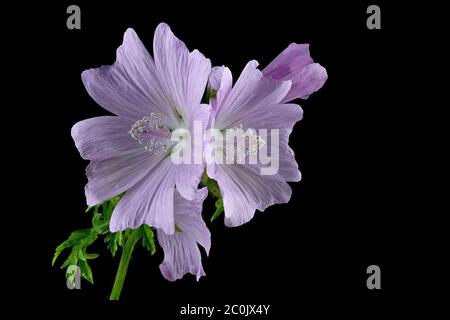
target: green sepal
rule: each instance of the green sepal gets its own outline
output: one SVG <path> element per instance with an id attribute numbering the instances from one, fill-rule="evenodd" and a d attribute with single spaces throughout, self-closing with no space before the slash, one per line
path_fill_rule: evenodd
<path id="1" fill-rule="evenodd" d="M 216 219 L 224 212 L 223 199 L 221 198 L 219 198 L 215 203 L 216 210 L 215 211 L 211 218 L 211 222 L 212 222 Z"/>
<path id="2" fill-rule="evenodd" d="M 222 197 L 221 193 L 220 188 L 216 180 L 212 179 L 207 176 L 206 171 L 204 171 L 202 175 L 201 180 L 202 185 L 206 186 L 210 194 L 211 194 L 215 197 L 220 199 Z"/>

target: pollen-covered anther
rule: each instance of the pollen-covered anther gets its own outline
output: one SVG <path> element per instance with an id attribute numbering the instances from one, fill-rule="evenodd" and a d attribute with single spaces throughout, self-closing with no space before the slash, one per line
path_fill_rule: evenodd
<path id="1" fill-rule="evenodd" d="M 265 145 L 266 141 L 257 134 L 255 129 L 248 128 L 248 129 L 244 131 L 243 124 L 239 124 L 239 125 L 233 128 L 226 130 L 230 130 L 231 136 L 235 136 L 239 140 L 243 142 L 242 144 L 234 143 L 233 145 L 237 154 L 237 162 L 243 162 L 244 158 L 250 155 L 257 155 L 258 151 Z M 225 149 L 225 154 L 227 158 L 227 153 Z"/>
<path id="2" fill-rule="evenodd" d="M 157 114 L 152 112 L 149 116 L 144 117 L 133 124 L 128 132 L 131 136 L 134 139 L 144 146 L 146 150 L 154 154 L 157 154 L 161 152 L 165 152 L 167 149 L 167 145 L 160 140 L 164 140 L 170 137 L 170 129 L 163 124 L 163 120 L 161 116 Z"/>
<path id="3" fill-rule="evenodd" d="M 245 140 L 245 154 L 248 155 L 253 154 L 251 155 L 256 155 L 259 150 L 260 149 L 266 144 L 265 140 L 258 135 L 257 135 L 255 130 L 253 129 L 247 129 L 244 134 Z"/>

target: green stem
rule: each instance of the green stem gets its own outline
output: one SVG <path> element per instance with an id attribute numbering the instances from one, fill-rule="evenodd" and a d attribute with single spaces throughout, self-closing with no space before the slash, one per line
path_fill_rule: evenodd
<path id="1" fill-rule="evenodd" d="M 109 300 L 119 300 L 122 289 L 127 272 L 128 267 L 132 253 L 137 242 L 142 235 L 141 230 L 139 229 L 135 229 L 130 232 L 126 241 L 123 247 L 120 261 L 117 273 L 116 274 L 115 280 L 111 293 Z"/>

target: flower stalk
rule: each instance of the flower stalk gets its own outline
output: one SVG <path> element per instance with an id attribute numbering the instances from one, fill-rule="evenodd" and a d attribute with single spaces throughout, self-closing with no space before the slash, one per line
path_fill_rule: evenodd
<path id="1" fill-rule="evenodd" d="M 123 247 L 118 269 L 113 286 L 109 300 L 119 300 L 120 296 L 126 276 L 130 260 L 135 246 L 137 242 L 142 235 L 140 228 L 139 229 L 131 230 L 125 243 Z"/>

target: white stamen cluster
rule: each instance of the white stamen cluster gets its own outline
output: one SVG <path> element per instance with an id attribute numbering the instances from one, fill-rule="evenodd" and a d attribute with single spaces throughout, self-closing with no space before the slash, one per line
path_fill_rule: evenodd
<path id="1" fill-rule="evenodd" d="M 156 133 L 161 136 L 170 136 L 170 130 L 163 125 L 161 116 L 157 114 L 152 112 L 150 116 L 146 116 L 141 119 L 137 121 L 133 124 L 128 132 L 130 136 L 141 144 L 143 144 L 145 149 L 153 154 L 157 154 L 161 152 L 165 152 L 167 149 L 167 145 L 157 140 L 159 139 L 153 135 Z"/>
<path id="2" fill-rule="evenodd" d="M 244 149 L 242 153 L 237 152 L 238 157 L 237 161 L 242 163 L 243 159 L 242 156 L 256 155 L 261 148 L 266 144 L 265 140 L 256 134 L 256 129 L 250 129 L 244 130 L 243 128 L 242 122 L 239 126 L 229 129 L 232 134 L 236 136 L 238 140 L 243 138 L 244 142 Z"/>

